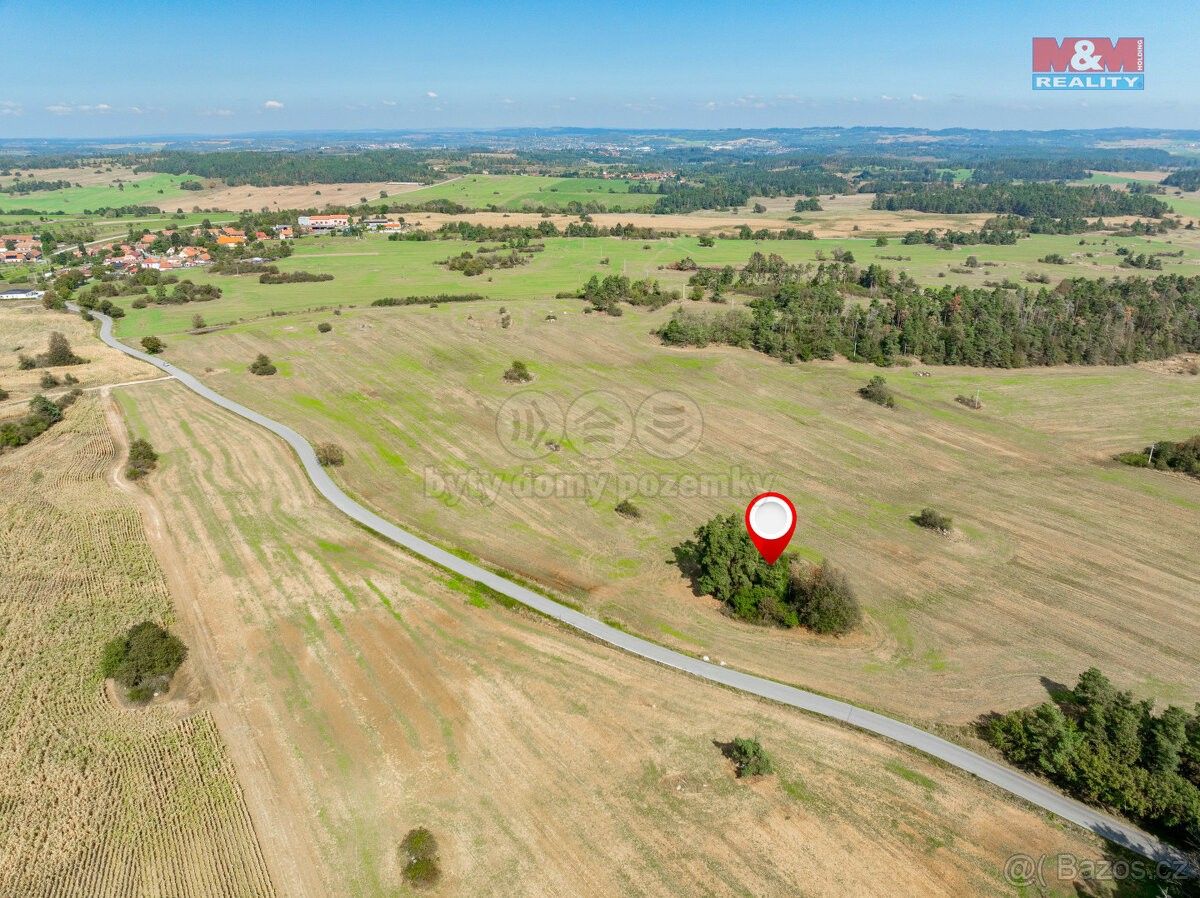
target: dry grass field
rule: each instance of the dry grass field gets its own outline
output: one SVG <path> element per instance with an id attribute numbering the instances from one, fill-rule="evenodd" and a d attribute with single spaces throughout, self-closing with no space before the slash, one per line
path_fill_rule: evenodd
<path id="1" fill-rule="evenodd" d="M 599 646 L 530 614 L 513 610 L 358 529 L 315 495 L 286 447 L 270 435 L 204 402 L 174 383 L 157 383 L 117 393 L 132 432 L 150 438 L 163 457 L 148 486 L 167 526 L 151 530 L 158 554 L 185 560 L 170 577 L 186 631 L 211 670 L 220 703 L 261 762 L 240 772 L 248 794 L 268 795 L 276 814 L 296 827 L 286 847 L 296 857 L 311 858 L 286 895 L 398 896 L 416 894 L 401 884 L 396 847 L 410 827 L 428 826 L 441 842 L 444 876 L 435 896 L 596 895 L 921 896 L 1013 895 L 1000 873 L 1009 854 L 1066 852 L 1093 859 L 1103 850 L 1094 841 L 1015 805 L 974 781 L 878 740 L 697 681 Z M 757 735 L 776 760 L 777 773 L 751 783 L 738 781 L 714 744 L 737 735 Z M 1051 880 L 1046 895 L 1112 895 L 1106 885 Z"/>
<path id="2" fill-rule="evenodd" d="M 5 677 L 0 709 L 0 894 L 24 898 L 180 896 L 193 898 L 271 896 L 275 894 L 236 776 L 190 661 L 181 669 L 169 699 L 140 710 L 118 708 L 107 696 L 98 669 L 101 648 L 110 637 L 147 618 L 174 626 L 171 597 L 150 549 L 135 504 L 109 480 L 119 456 L 96 397 L 85 397 L 70 409 L 64 421 L 29 445 L 0 457 L 0 669 Z M 100 346 L 88 343 L 86 352 L 99 356 Z"/>
<path id="3" fill-rule="evenodd" d="M 68 390 L 68 386 L 43 388 L 39 380 L 47 370 L 60 379 L 68 372 L 80 380 L 78 387 L 88 389 L 104 384 L 152 378 L 159 375 L 153 369 L 93 339 L 94 326 L 76 315 L 45 310 L 39 302 L 0 301 L 0 387 L 9 393 L 9 398 L 0 402 L 0 419 L 23 413 L 30 397 L 40 392 L 52 396 Z M 18 354 L 34 356 L 45 351 L 49 335 L 54 330 L 65 335 L 77 354 L 88 360 L 86 364 L 47 369 L 18 370 Z"/>
<path id="4" fill-rule="evenodd" d="M 313 441 L 338 440 L 349 459 L 336 475 L 354 495 L 405 525 L 553 588 L 595 613 L 678 648 L 923 721 L 964 725 L 983 712 L 1040 702 L 1053 682 L 1070 682 L 1091 664 L 1142 695 L 1188 705 L 1199 698 L 1200 630 L 1197 623 L 1200 486 L 1192 479 L 1117 465 L 1113 453 L 1195 433 L 1200 415 L 1200 379 L 1162 367 L 995 370 L 936 368 L 919 378 L 919 368 L 884 371 L 899 400 L 893 411 L 865 403 L 854 391 L 879 369 L 839 362 L 788 366 L 745 349 L 665 349 L 648 332 L 670 313 L 629 311 L 621 318 L 583 315 L 576 300 L 510 303 L 511 328 L 503 329 L 495 302 L 299 315 L 256 321 L 200 337 L 175 337 L 167 356 L 219 390 L 296 427 Z M 863 632 L 840 641 L 736 623 L 709 597 L 693 595 L 670 550 L 713 514 L 735 512 L 763 486 L 788 492 L 800 511 L 793 547 L 810 559 L 826 557 L 847 572 L 866 609 Z M 570 438 L 559 451 L 531 463 L 506 453 L 497 437 L 497 410 L 516 389 L 500 376 L 514 358 L 529 361 L 540 389 L 564 408 L 587 390 L 611 390 L 632 410 L 658 389 L 676 389 L 695 399 L 704 417 L 703 439 L 693 453 L 674 461 L 658 459 L 635 444 L 610 459 L 590 460 Z M 916 527 L 908 518 L 928 504 L 955 518 L 955 534 L 947 539 Z M 696 495 L 663 495 L 687 474 L 726 478 Z M 273 379 L 249 376 L 244 366 L 265 351 L 281 368 Z M 645 518 L 631 525 L 612 511 L 630 489 Z M 974 413 L 953 398 L 978 391 L 986 407 Z M 531 475 L 558 492 L 533 496 Z M 330 335 L 315 332 L 322 319 L 335 323 Z"/>
<path id="5" fill-rule="evenodd" d="M 330 205 L 338 206 L 357 205 L 363 197 L 372 203 L 381 202 L 381 192 L 392 198 L 419 188 L 419 184 L 407 182 L 369 182 L 365 183 L 317 184 L 264 187 L 244 185 L 234 187 L 218 186 L 194 193 L 194 200 L 184 207 L 189 210 L 195 207 L 241 212 L 246 211 L 323 208 Z M 403 197 L 391 200 L 403 202 Z"/>

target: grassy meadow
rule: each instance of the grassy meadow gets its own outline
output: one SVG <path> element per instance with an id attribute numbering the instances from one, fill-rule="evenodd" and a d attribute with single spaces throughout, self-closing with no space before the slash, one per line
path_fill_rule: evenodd
<path id="1" fill-rule="evenodd" d="M 165 174 L 151 174 L 122 181 L 120 188 L 113 183 L 87 185 L 48 191 L 39 191 L 26 194 L 0 194 L 0 210 L 7 211 L 27 209 L 45 213 L 79 214 L 100 208 L 138 205 L 159 207 L 165 212 L 171 212 L 178 208 L 189 208 L 194 205 L 196 193 L 180 189 L 179 184 L 190 177 Z M 68 173 L 63 179 L 73 180 Z"/>
<path id="2" fill-rule="evenodd" d="M 320 306 L 365 305 L 381 297 L 474 293 L 501 300 L 547 299 L 578 288 L 593 274 L 623 274 L 632 278 L 657 277 L 664 285 L 685 290 L 688 274 L 663 267 L 689 256 L 703 266 L 743 265 L 754 251 L 778 254 L 791 263 L 815 262 L 818 252 L 830 257 L 835 249 L 850 250 L 861 267 L 876 261 L 888 268 L 905 271 L 924 284 L 964 283 L 975 286 L 1007 278 L 1023 284 L 1024 273 L 1032 271 L 1056 280 L 1072 276 L 1137 276 L 1138 270 L 1120 268 L 1116 249 L 1122 245 L 1137 253 L 1183 251 L 1183 258 L 1164 258 L 1164 270 L 1200 275 L 1200 245 L 1195 238 L 1108 238 L 1038 235 L 1011 246 L 974 246 L 943 250 L 927 245 L 904 246 L 894 239 L 881 248 L 870 238 L 825 239 L 808 241 L 766 240 L 718 240 L 713 247 L 701 247 L 696 236 L 645 241 L 614 238 L 553 238 L 545 241 L 546 251 L 532 255 L 530 264 L 510 269 L 496 269 L 471 278 L 436 263 L 480 245 L 458 241 L 395 242 L 370 234 L 362 238 L 316 238 L 297 241 L 294 255 L 278 263 L 282 270 L 333 274 L 334 281 L 262 286 L 255 276 L 214 275 L 197 268 L 181 275 L 199 283 L 216 283 L 225 293 L 220 300 L 207 304 L 154 307 L 131 313 L 118 323 L 118 334 L 132 338 L 188 330 L 193 314 L 202 314 L 209 325 Z M 1067 265 L 1041 263 L 1036 260 L 1054 252 L 1071 260 Z M 967 269 L 963 264 L 973 254 L 980 262 L 979 268 Z"/>
<path id="3" fill-rule="evenodd" d="M 988 710 L 1031 703 L 1045 697 L 1045 681 L 1070 682 L 1092 663 L 1145 695 L 1185 703 L 1200 698 L 1191 673 L 1200 659 L 1194 604 L 1200 581 L 1191 561 L 1200 549 L 1200 493 L 1194 480 L 1117 465 L 1113 453 L 1195 433 L 1200 412 L 1200 380 L 1147 367 L 1004 370 L 933 368 L 927 378 L 908 368 L 884 372 L 899 398 L 895 411 L 869 405 L 854 391 L 879 369 L 841 362 L 788 366 L 751 351 L 722 347 L 694 350 L 667 349 L 648 333 L 670 313 L 630 310 L 620 318 L 583 314 L 578 300 L 537 299 L 534 287 L 523 301 L 310 313 L 260 319 L 201 336 L 172 335 L 166 358 L 205 377 L 214 388 L 290 424 L 312 440 L 343 444 L 349 460 L 337 474 L 348 489 L 381 512 L 442 542 L 549 586 L 596 614 L 682 649 L 921 720 L 964 723 Z M 848 573 L 867 611 L 864 632 L 840 641 L 737 623 L 709 597 L 695 596 L 672 560 L 672 549 L 715 513 L 739 513 L 752 494 L 778 488 L 795 500 L 801 519 L 792 546 L 807 559 L 827 558 Z M 531 463 L 506 453 L 497 434 L 497 409 L 517 390 L 500 377 L 513 358 L 528 361 L 539 389 L 564 409 L 588 390 L 609 390 L 632 411 L 657 390 L 674 389 L 694 399 L 703 414 L 703 439 L 694 453 L 666 462 L 636 447 L 596 462 L 567 435 L 561 450 Z M 946 539 L 915 527 L 908 518 L 928 504 L 955 518 L 955 535 Z M 273 378 L 252 377 L 245 366 L 263 351 L 281 368 Z M 644 520 L 631 524 L 612 512 L 617 500 L 631 496 Z M 148 312 L 125 320 L 134 334 L 167 323 Z M 673 494 L 689 476 L 704 475 L 714 485 L 695 494 Z M 955 395 L 979 393 L 986 407 L 976 413 L 955 402 Z M 534 494 L 533 478 L 550 482 L 553 495 Z M 512 317 L 511 328 L 500 326 L 502 305 Z"/>

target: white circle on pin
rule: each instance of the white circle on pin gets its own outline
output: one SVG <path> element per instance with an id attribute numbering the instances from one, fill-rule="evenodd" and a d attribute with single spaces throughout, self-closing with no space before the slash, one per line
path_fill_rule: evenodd
<path id="1" fill-rule="evenodd" d="M 774 496 L 765 496 L 753 504 L 749 515 L 750 525 L 755 534 L 764 539 L 772 540 L 781 538 L 787 534 L 793 523 L 793 512 L 783 500 Z"/>

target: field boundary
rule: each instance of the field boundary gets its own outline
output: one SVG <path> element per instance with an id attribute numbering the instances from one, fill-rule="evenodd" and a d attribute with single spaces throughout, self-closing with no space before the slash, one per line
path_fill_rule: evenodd
<path id="1" fill-rule="evenodd" d="M 480 583 L 544 615 L 621 650 L 708 681 L 844 723 L 925 753 L 1148 859 L 1185 875 L 1196 873 L 1196 863 L 1183 852 L 1128 823 L 1068 797 L 1043 782 L 919 728 L 849 703 L 687 656 L 628 633 L 579 612 L 415 536 L 356 502 L 337 485 L 318 461 L 312 445 L 295 430 L 212 390 L 192 375 L 167 362 L 127 346 L 112 335 L 113 320 L 107 315 L 91 312 L 100 323 L 100 339 L 111 347 L 160 369 L 203 398 L 275 433 L 292 447 L 317 491 L 350 518 L 440 567 Z"/>

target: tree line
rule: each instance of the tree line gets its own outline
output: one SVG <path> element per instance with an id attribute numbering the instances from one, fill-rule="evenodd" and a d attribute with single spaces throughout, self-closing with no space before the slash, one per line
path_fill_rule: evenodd
<path id="1" fill-rule="evenodd" d="M 910 210 L 951 214 L 991 212 L 1029 217 L 1074 218 L 1133 215 L 1159 218 L 1169 211 L 1169 205 L 1152 196 L 1116 190 L 1108 185 L 1079 187 L 1048 183 L 996 184 L 950 186 L 937 184 L 917 185 L 898 189 L 895 193 L 878 194 L 872 204 L 872 209 L 890 211 Z"/>
<path id="2" fill-rule="evenodd" d="M 1051 779 L 1075 797 L 1102 807 L 1112 808 L 1185 841 L 1200 841 L 1200 705 L 1192 712 L 1172 705 L 1156 715 L 1151 701 L 1136 701 L 1130 692 L 1120 691 L 1095 667 L 1082 673 L 1075 687 L 1036 707 L 996 716 L 983 725 L 984 735 L 1012 762 Z"/>
<path id="3" fill-rule="evenodd" d="M 916 356 L 926 363 L 998 367 L 1074 364 L 1125 364 L 1200 350 L 1200 278 L 1166 274 L 1152 279 L 1067 279 L 1053 289 L 944 287 L 919 289 L 908 280 L 892 280 L 891 272 L 873 265 L 863 272 L 843 264 L 837 271 L 823 266 L 809 282 L 786 282 L 772 296 L 753 299 L 748 306 L 716 313 L 680 309 L 656 332 L 667 344 L 700 346 L 716 343 L 752 348 L 787 361 L 843 357 L 887 365 L 904 356 Z M 846 307 L 842 279 L 857 273 L 859 286 L 870 285 L 880 293 L 869 304 Z"/>

